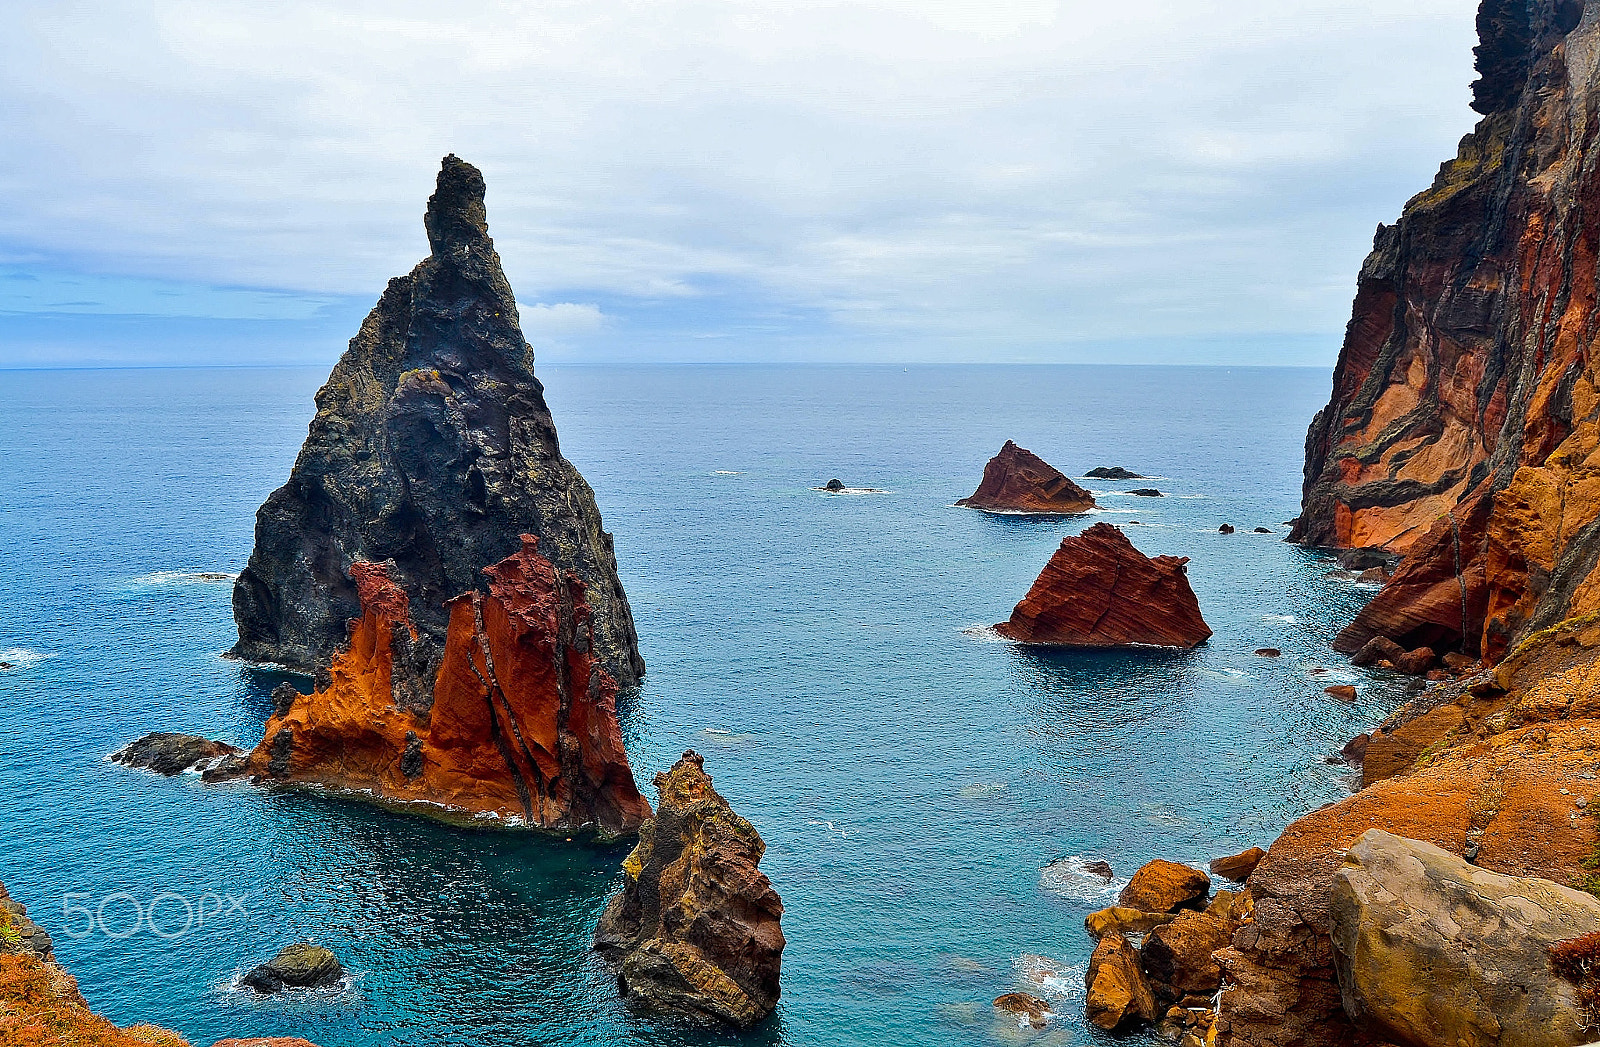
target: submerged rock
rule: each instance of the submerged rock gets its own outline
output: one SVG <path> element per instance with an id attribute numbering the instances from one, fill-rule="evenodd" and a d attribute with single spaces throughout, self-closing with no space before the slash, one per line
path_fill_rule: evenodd
<path id="1" fill-rule="evenodd" d="M 623 864 L 624 886 L 603 912 L 595 932 L 595 948 L 618 964 L 618 987 L 626 999 L 641 1008 L 711 1016 L 745 1028 L 769 1015 L 779 1000 L 781 955 L 786 941 L 779 924 L 784 910 L 780 897 L 757 867 L 766 847 L 756 830 L 717 794 L 698 754 L 690 750 L 666 773 L 655 776 L 660 803 L 655 816 L 641 827 L 639 843 Z"/>
<path id="2" fill-rule="evenodd" d="M 1590 1039 L 1592 1016 L 1577 988 L 1552 970 L 1551 948 L 1560 942 L 1600 931 L 1600 903 L 1592 896 L 1543 879 L 1502 875 L 1475 867 L 1436 846 L 1371 829 L 1350 849 L 1346 865 L 1335 875 L 1330 903 L 1334 960 L 1345 1011 L 1359 1027 L 1402 1044 L 1429 1047 L 1500 1044 L 1521 1047 L 1568 1047 Z"/>
<path id="3" fill-rule="evenodd" d="M 1016 1015 L 1033 1028 L 1042 1029 L 1046 1027 L 1053 1013 L 1047 1001 L 1026 993 L 1014 992 L 997 997 L 992 1003 L 995 1008 L 1006 1013 Z"/>
<path id="4" fill-rule="evenodd" d="M 475 167 L 451 156 L 444 159 L 425 219 L 431 254 L 408 275 L 393 279 L 317 396 L 317 415 L 287 483 L 270 496 L 257 514 L 255 547 L 235 586 L 233 604 L 239 639 L 231 653 L 245 660 L 281 664 L 313 675 L 329 666 L 346 639 L 346 621 L 361 614 L 353 564 L 392 561 L 389 580 L 409 596 L 419 676 L 437 668 L 452 616 L 448 602 L 463 592 L 482 590 L 480 570 L 517 552 L 522 534 L 534 534 L 562 575 L 581 581 L 593 613 L 594 655 L 621 687 L 634 685 L 644 670 L 631 613 L 619 579 L 610 535 L 605 532 L 591 489 L 561 452 L 529 346 L 519 328 L 516 302 L 487 229 L 484 179 Z"/>
<path id="5" fill-rule="evenodd" d="M 405 590 L 390 579 L 391 564 L 353 563 L 363 615 L 350 623 L 349 643 L 330 665 L 327 684 L 312 694 L 285 696 L 289 705 L 267 722 L 263 738 L 249 758 L 249 771 L 259 782 L 310 785 L 415 805 L 419 813 L 464 813 L 549 829 L 570 830 L 590 826 L 611 834 L 634 831 L 651 813 L 635 784 L 615 714 L 616 684 L 591 654 L 593 619 L 583 584 L 546 560 L 534 535 L 524 535 L 522 550 L 485 569 L 489 593 L 470 590 L 447 603 L 452 617 L 435 674 Z"/>
<path id="6" fill-rule="evenodd" d="M 252 969 L 240 978 L 241 985 L 262 993 L 275 993 L 287 988 L 321 988 L 338 984 L 345 976 L 345 969 L 333 952 L 325 948 L 307 943 L 297 943 L 284 948 L 271 960 Z"/>
<path id="7" fill-rule="evenodd" d="M 981 483 L 973 495 L 959 500 L 956 505 L 989 511 L 1035 513 L 1080 514 L 1096 507 L 1094 496 L 1033 453 L 1008 440 L 997 455 L 986 464 Z"/>
<path id="8" fill-rule="evenodd" d="M 156 732 L 146 735 L 112 754 L 109 758 L 115 763 L 172 777 L 187 772 L 207 772 L 230 757 L 242 757 L 245 751 L 232 745 L 198 736 L 178 733 Z"/>
<path id="9" fill-rule="evenodd" d="M 1116 527 L 1101 522 L 1064 541 L 1007 622 L 996 625 L 998 634 L 1022 643 L 1053 646 L 1097 648 L 1143 645 L 1182 648 L 1195 647 L 1211 635 L 1186 575 L 1187 558 L 1160 556 L 1153 559 L 1142 555 Z"/>
<path id="10" fill-rule="evenodd" d="M 1268 658 L 1277 658 L 1281 657 L 1282 653 L 1281 649 L 1275 648 L 1259 648 L 1254 652 L 1258 656 Z"/>
<path id="11" fill-rule="evenodd" d="M 1098 467 L 1090 470 L 1085 474 L 1086 478 L 1113 480 L 1119 481 L 1144 478 L 1142 474 L 1136 473 L 1120 467 Z"/>

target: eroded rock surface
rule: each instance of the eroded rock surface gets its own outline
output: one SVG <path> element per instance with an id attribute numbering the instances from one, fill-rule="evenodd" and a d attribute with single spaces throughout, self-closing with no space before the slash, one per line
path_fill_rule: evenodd
<path id="1" fill-rule="evenodd" d="M 1083 513 L 1096 507 L 1093 495 L 1031 452 L 1008 440 L 997 455 L 986 464 L 981 483 L 973 495 L 959 500 L 957 505 L 994 512 L 1065 514 Z"/>
<path id="2" fill-rule="evenodd" d="M 651 815 L 633 780 L 615 713 L 616 685 L 593 655 L 593 619 L 582 582 L 552 565 L 534 536 L 524 534 L 520 551 L 485 569 L 489 592 L 470 590 L 449 601 L 450 624 L 439 660 L 417 653 L 426 642 L 407 592 L 390 578 L 391 565 L 358 561 L 350 567 L 358 586 L 361 616 L 350 623 L 348 643 L 329 668 L 326 684 L 311 695 L 287 695 L 249 759 L 248 770 L 258 781 L 321 787 L 415 805 L 422 813 L 458 812 L 550 829 L 596 828 L 607 833 L 630 832 Z"/>
<path id="3" fill-rule="evenodd" d="M 480 570 L 517 552 L 522 534 L 536 534 L 547 557 L 566 575 L 583 583 L 593 613 L 594 654 L 620 686 L 634 685 L 644 670 L 631 615 L 617 572 L 613 548 L 588 485 L 560 452 L 556 431 L 533 368 L 533 351 L 521 334 L 516 303 L 487 230 L 484 179 L 474 166 L 446 156 L 424 220 L 432 253 L 409 274 L 392 280 L 316 398 L 318 411 L 287 483 L 270 496 L 257 514 L 255 549 L 236 583 L 233 604 L 240 637 L 232 653 L 247 660 L 282 664 L 310 674 L 326 669 L 346 639 L 346 621 L 362 614 L 352 567 L 357 562 L 392 562 L 390 580 L 409 595 L 418 665 L 431 671 L 441 658 L 453 612 L 446 604 L 464 592 L 482 591 Z"/>
<path id="4" fill-rule="evenodd" d="M 658 811 L 641 827 L 639 843 L 623 864 L 624 885 L 602 915 L 595 933 L 595 948 L 618 964 L 618 985 L 627 1000 L 643 1008 L 711 1016 L 745 1028 L 768 1016 L 779 1001 L 781 956 L 785 941 L 780 925 L 784 905 L 766 877 L 757 867 L 766 847 L 752 824 L 735 813 L 713 787 L 700 756 L 690 750 L 666 773 L 657 775 Z"/>
<path id="5" fill-rule="evenodd" d="M 1334 960 L 1346 1013 L 1366 1032 L 1418 1047 L 1568 1047 L 1589 1040 L 1589 1019 L 1576 987 L 1552 972 L 1549 949 L 1554 944 L 1600 930 L 1600 900 L 1547 880 L 1501 875 L 1478 868 L 1437 847 L 1375 829 L 1362 834 L 1335 878 L 1330 906 Z"/>
<path id="6" fill-rule="evenodd" d="M 282 949 L 270 960 L 251 969 L 240 978 L 240 984 L 265 994 L 276 993 L 288 988 L 322 988 L 339 984 L 345 978 L 346 970 L 331 950 L 308 943 L 296 943 Z"/>
<path id="7" fill-rule="evenodd" d="M 1092 648 L 1144 645 L 1190 649 L 1211 636 L 1185 572 L 1188 559 L 1169 556 L 1146 557 L 1113 525 L 1098 522 L 1078 536 L 1066 538 L 1007 622 L 995 626 L 997 633 L 1026 644 Z"/>
<path id="8" fill-rule="evenodd" d="M 229 758 L 243 755 L 243 750 L 230 744 L 182 733 L 156 732 L 144 736 L 111 755 L 111 761 L 130 767 L 149 770 L 169 777 L 188 772 L 200 773 L 210 771 L 228 762 Z"/>

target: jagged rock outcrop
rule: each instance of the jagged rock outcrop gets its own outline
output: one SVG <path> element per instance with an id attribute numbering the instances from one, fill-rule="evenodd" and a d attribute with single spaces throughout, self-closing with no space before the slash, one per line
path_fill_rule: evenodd
<path id="1" fill-rule="evenodd" d="M 453 611 L 446 604 L 463 592 L 482 590 L 480 570 L 516 552 L 521 534 L 537 535 L 545 555 L 567 576 L 582 581 L 594 616 L 595 654 L 620 686 L 634 685 L 644 670 L 629 606 L 619 580 L 612 546 L 588 484 L 561 455 L 555 428 L 533 368 L 533 352 L 520 333 L 516 303 L 488 233 L 482 175 L 471 164 L 446 156 L 425 219 L 431 254 L 407 275 L 392 280 L 316 398 L 318 411 L 287 483 L 272 494 L 257 514 L 255 548 L 234 589 L 234 612 L 240 638 L 231 653 L 243 659 L 281 664 L 310 673 L 325 669 L 346 639 L 345 621 L 361 615 L 353 563 L 391 561 L 390 580 L 408 594 L 417 641 L 411 654 L 422 668 L 438 666 Z"/>
<path id="2" fill-rule="evenodd" d="M 1600 21 L 1595 4 L 1573 0 L 1483 0 L 1473 105 L 1484 117 L 1428 189 L 1411 200 L 1397 225 L 1382 228 L 1362 269 L 1353 314 L 1335 374 L 1333 396 L 1308 433 L 1304 507 L 1291 539 L 1325 547 L 1373 546 L 1407 554 L 1398 572 L 1339 643 L 1350 652 L 1372 635 L 1495 658 L 1530 632 L 1600 607 L 1600 388 L 1590 352 L 1596 333 L 1596 242 L 1600 232 L 1600 189 L 1595 100 L 1600 94 Z"/>
<path id="3" fill-rule="evenodd" d="M 276 993 L 288 988 L 321 988 L 339 984 L 346 976 L 346 969 L 331 950 L 308 943 L 295 943 L 280 950 L 272 959 L 253 968 L 240 977 L 239 984 L 264 994 Z"/>
<path id="4" fill-rule="evenodd" d="M 1008 440 L 997 455 L 986 464 L 981 483 L 973 495 L 959 500 L 956 505 L 994 512 L 1053 514 L 1081 514 L 1097 507 L 1092 494 L 1031 452 Z"/>
<path id="5" fill-rule="evenodd" d="M 1335 878 L 1330 906 L 1334 960 L 1345 1010 L 1363 1032 L 1397 1043 L 1424 1047 L 1567 1047 L 1589 1041 L 1593 1022 L 1577 987 L 1552 971 L 1550 947 L 1600 930 L 1600 900 L 1549 880 L 1501 875 L 1478 868 L 1437 847 L 1374 829 L 1362 834 Z"/>
<path id="6" fill-rule="evenodd" d="M 129 767 L 148 770 L 167 777 L 187 772 L 206 774 L 242 755 L 244 751 L 230 744 L 193 735 L 153 731 L 109 756 L 110 761 Z"/>
<path id="7" fill-rule="evenodd" d="M 351 565 L 362 614 L 350 622 L 347 646 L 333 659 L 323 687 L 280 704 L 245 769 L 259 781 L 319 787 L 413 805 L 421 812 L 464 813 L 549 829 L 596 828 L 610 834 L 633 831 L 651 812 L 633 781 L 614 707 L 618 687 L 594 656 L 593 619 L 583 583 L 542 557 L 538 538 L 523 534 L 521 550 L 485 569 L 489 591 L 468 590 L 447 602 L 449 626 L 436 673 L 407 591 L 391 578 L 392 565 L 358 561 Z"/>
<path id="8" fill-rule="evenodd" d="M 1069 647 L 1098 648 L 1141 645 L 1192 649 L 1211 636 L 1185 572 L 1188 559 L 1169 556 L 1146 557 L 1113 525 L 1098 522 L 1080 535 L 1065 539 L 1009 620 L 994 627 L 999 634 L 1020 643 Z"/>
<path id="9" fill-rule="evenodd" d="M 602 915 L 595 933 L 595 949 L 618 963 L 618 985 L 625 997 L 641 1008 L 711 1016 L 745 1028 L 769 1015 L 778 1003 L 781 956 L 785 941 L 780 924 L 784 905 L 766 877 L 757 867 L 766 847 L 753 825 L 735 813 L 713 787 L 700 756 L 691 751 L 654 780 L 660 796 L 656 815 L 641 828 L 639 843 L 623 864 L 624 885 Z"/>

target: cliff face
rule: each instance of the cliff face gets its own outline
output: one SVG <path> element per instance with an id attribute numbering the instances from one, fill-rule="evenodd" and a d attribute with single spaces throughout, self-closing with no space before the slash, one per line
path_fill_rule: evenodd
<path id="1" fill-rule="evenodd" d="M 425 218 L 431 254 L 408 275 L 393 279 L 317 396 L 317 414 L 287 483 L 272 494 L 258 512 L 255 548 L 235 587 L 236 656 L 315 672 L 326 667 L 345 640 L 345 622 L 361 614 L 353 563 L 393 561 L 391 580 L 409 594 L 418 660 L 438 664 L 452 612 L 445 604 L 460 593 L 482 588 L 480 570 L 517 551 L 521 533 L 538 535 L 544 553 L 567 575 L 582 581 L 594 613 L 595 650 L 609 673 L 624 687 L 636 683 L 644 668 L 629 607 L 617 574 L 611 536 L 604 531 L 592 492 L 575 468 L 561 456 L 554 425 L 533 369 L 533 352 L 520 333 L 516 303 L 487 230 L 484 181 L 477 169 L 451 155 L 445 159 Z"/>
<path id="2" fill-rule="evenodd" d="M 1146 557 L 1113 525 L 1098 522 L 1080 535 L 1066 538 L 1007 622 L 994 626 L 998 634 L 1026 644 L 1091 648 L 1117 647 L 1136 644 L 1192 649 L 1211 636 L 1185 572 L 1188 559 L 1168 556 Z"/>
<path id="3" fill-rule="evenodd" d="M 956 505 L 994 512 L 1073 514 L 1083 513 L 1097 506 L 1091 494 L 1034 454 L 1008 440 L 997 455 L 986 464 L 981 484 L 973 495 L 958 501 Z"/>
<path id="4" fill-rule="evenodd" d="M 348 642 L 329 667 L 327 684 L 312 695 L 284 694 L 245 770 L 259 781 L 317 786 L 501 818 L 553 830 L 593 825 L 611 834 L 632 831 L 652 812 L 635 786 L 615 713 L 616 684 L 595 659 L 593 618 L 583 584 L 540 555 L 538 539 L 524 534 L 522 550 L 486 569 L 488 594 L 472 589 L 448 602 L 449 626 L 437 673 L 433 673 L 407 592 L 390 577 L 391 565 L 358 561 L 351 567 L 363 613 L 349 624 Z"/>
<path id="5" fill-rule="evenodd" d="M 1589 356 L 1596 329 L 1596 253 L 1600 243 L 1600 183 L 1595 100 L 1600 97 L 1600 11 L 1574 0 L 1485 0 L 1480 11 L 1474 107 L 1485 116 L 1428 190 L 1411 199 L 1397 225 L 1380 228 L 1362 273 L 1330 400 L 1308 432 L 1304 505 L 1291 540 L 1328 547 L 1380 546 L 1407 556 L 1399 571 L 1339 646 L 1352 650 L 1358 635 L 1387 634 L 1409 646 L 1426 641 L 1496 657 L 1527 633 L 1600 606 L 1600 457 L 1600 388 Z"/>
<path id="6" fill-rule="evenodd" d="M 645 1008 L 712 1016 L 744 1028 L 771 1014 L 780 997 L 780 968 L 785 939 L 781 929 L 782 901 L 758 866 L 766 846 L 752 825 L 734 812 L 713 787 L 700 756 L 690 751 L 655 781 L 660 797 L 658 813 L 640 831 L 640 842 L 624 863 L 625 886 L 610 902 L 596 928 L 595 948 L 618 963 L 618 985 L 628 999 Z"/>

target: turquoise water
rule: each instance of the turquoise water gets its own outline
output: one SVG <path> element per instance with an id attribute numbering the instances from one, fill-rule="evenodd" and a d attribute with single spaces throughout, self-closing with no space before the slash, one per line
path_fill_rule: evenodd
<path id="1" fill-rule="evenodd" d="M 564 449 L 596 488 L 635 613 L 650 674 L 621 710 L 635 772 L 645 784 L 688 746 L 701 750 L 719 788 L 767 839 L 766 871 L 786 902 L 783 1001 L 776 1017 L 746 1035 L 628 1014 L 586 944 L 627 847 L 450 827 L 323 798 L 153 777 L 104 763 L 104 755 L 148 730 L 187 730 L 253 746 L 279 678 L 219 658 L 233 639 L 229 584 L 197 577 L 244 565 L 257 504 L 288 475 L 323 373 L 297 369 L 0 372 L 0 661 L 0 808 L 5 814 L 0 879 L 57 938 L 57 952 L 95 1007 L 120 1023 L 158 1021 L 203 1046 L 224 1035 L 301 1035 L 327 1047 L 385 1044 L 1089 1044 L 1105 1039 L 1081 1023 L 1082 918 L 1111 895 L 1051 861 L 1071 855 L 1107 858 L 1122 878 L 1154 855 L 1199 862 L 1271 840 L 1287 820 L 1344 794 L 1343 771 L 1322 758 L 1387 711 L 1399 694 L 1329 653 L 1327 643 L 1372 591 L 1327 577 L 1329 561 L 1279 541 L 1297 508 L 1304 426 L 1328 395 L 1327 373 L 1300 369 L 757 367 L 542 368 Z M 1184 555 L 1214 639 L 1192 654 L 1038 654 L 993 641 L 974 628 L 1005 619 L 1060 540 L 1099 518 L 1122 524 L 1143 552 Z M 1072 474 L 1110 464 L 1157 476 L 1162 501 L 1114 493 L 1141 484 L 1093 483 L 1106 512 L 1078 520 L 996 517 L 951 507 L 1008 437 Z M 230 988 L 236 973 L 302 936 L 332 946 L 358 976 L 343 992 L 264 1002 Z M 1045 992 L 1065 1013 L 1042 1034 L 996 1018 L 988 1001 L 1016 988 L 1032 954 L 1057 966 Z M 833 477 L 888 493 L 837 497 L 808 489 Z M 1365 689 L 1355 708 L 1327 699 L 1321 688 L 1349 679 Z"/>

